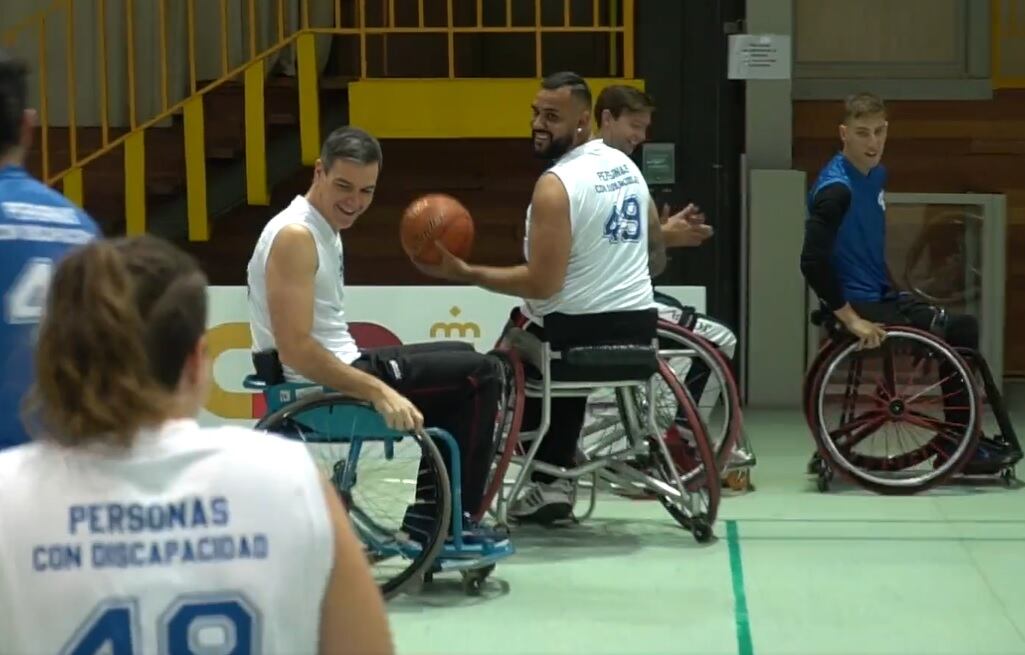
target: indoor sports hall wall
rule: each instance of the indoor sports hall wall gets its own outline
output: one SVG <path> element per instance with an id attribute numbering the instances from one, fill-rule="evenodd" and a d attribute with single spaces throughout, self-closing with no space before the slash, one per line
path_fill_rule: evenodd
<path id="1" fill-rule="evenodd" d="M 488 292 L 475 287 L 420 287 L 357 286 L 345 288 L 346 314 L 352 317 L 354 335 L 364 348 L 389 344 L 393 338 L 405 344 L 438 340 L 459 340 L 471 342 L 479 351 L 488 351 L 495 344 L 516 301 L 512 298 Z M 203 425 L 232 424 L 251 425 L 264 413 L 261 396 L 245 389 L 242 384 L 245 377 L 253 372 L 250 355 L 251 342 L 245 286 L 214 286 L 209 289 L 208 341 L 214 369 L 214 384 L 208 401 L 200 416 Z M 705 311 L 705 289 L 701 287 L 667 286 L 658 289 L 701 311 Z"/>

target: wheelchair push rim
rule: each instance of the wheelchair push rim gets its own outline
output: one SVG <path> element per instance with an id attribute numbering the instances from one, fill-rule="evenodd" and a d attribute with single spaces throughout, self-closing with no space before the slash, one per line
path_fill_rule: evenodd
<path id="1" fill-rule="evenodd" d="M 979 438 L 979 397 L 969 365 L 953 349 L 930 334 L 913 328 L 888 327 L 883 345 L 872 351 L 859 351 L 859 344 L 853 339 L 843 340 L 819 366 L 810 400 L 812 431 L 820 452 L 842 475 L 859 485 L 883 494 L 912 494 L 931 488 L 957 473 L 973 454 Z M 966 405 L 948 406 L 947 398 L 954 395 L 941 386 L 959 383 Z M 882 454 L 865 452 L 864 444 L 878 447 L 877 432 L 888 430 Z M 832 401 L 841 397 L 841 424 L 834 427 Z M 927 376 L 936 368 L 938 380 L 916 380 L 915 375 L 920 368 Z M 949 420 L 947 412 L 964 412 L 964 422 Z M 898 370 L 898 364 L 909 361 L 914 367 L 910 374 Z M 876 355 L 881 359 L 882 371 L 873 368 Z M 834 376 L 845 365 L 849 368 L 833 383 Z M 872 391 L 862 397 L 861 388 L 871 387 Z M 898 351 L 899 344 L 908 346 L 908 352 Z M 937 410 L 943 414 L 943 419 L 932 416 Z M 950 374 L 939 372 L 946 365 Z M 923 438 L 915 439 L 916 429 Z"/>
<path id="2" fill-rule="evenodd" d="M 334 407 L 367 412 L 376 414 L 369 404 L 333 392 L 315 394 L 285 406 L 260 420 L 254 429 L 272 432 L 304 443 L 317 466 L 327 477 L 341 498 L 348 517 L 362 543 L 381 592 L 386 599 L 391 599 L 421 578 L 432 567 L 442 551 L 452 516 L 452 490 L 444 460 L 437 445 L 428 434 L 420 432 L 400 433 L 385 431 L 365 436 L 351 434 L 342 437 L 319 434 L 312 430 L 309 434 L 296 434 L 282 428 L 295 429 L 297 421 L 303 414 Z M 401 530 L 391 530 L 382 526 L 368 514 L 354 496 L 353 489 L 358 481 L 359 455 L 363 443 L 382 442 L 387 458 L 397 443 L 410 440 L 419 447 L 420 461 L 433 481 L 437 504 L 436 517 L 422 540 L 413 540 Z M 329 471 L 325 471 L 324 460 L 315 446 L 349 446 L 347 454 L 356 449 L 357 457 L 348 457 L 328 464 Z M 376 573 L 376 565 L 387 561 L 393 563 L 400 561 L 405 563 L 396 573 L 382 577 Z"/>

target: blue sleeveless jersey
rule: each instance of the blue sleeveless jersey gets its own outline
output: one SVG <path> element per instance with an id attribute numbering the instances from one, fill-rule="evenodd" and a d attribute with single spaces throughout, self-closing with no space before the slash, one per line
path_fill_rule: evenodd
<path id="1" fill-rule="evenodd" d="M 60 258 L 76 246 L 90 240 L 100 234 L 97 226 L 85 213 L 60 194 L 33 178 L 21 167 L 9 166 L 0 169 L 0 288 L 3 304 L 0 325 L 0 364 L 4 373 L 0 382 L 0 449 L 26 442 L 27 435 L 20 419 L 20 408 L 22 397 L 34 379 L 34 350 L 36 330 L 44 308 L 51 277 Z M 74 316 L 64 320 L 76 320 Z"/>
<path id="2" fill-rule="evenodd" d="M 838 278 L 846 301 L 867 302 L 878 302 L 890 293 L 890 282 L 887 270 L 885 252 L 886 230 L 884 189 L 886 180 L 886 169 L 881 165 L 874 168 L 865 176 L 847 160 L 842 153 L 838 153 L 822 170 L 808 197 L 808 207 L 810 212 L 816 194 L 825 187 L 837 183 L 845 185 L 851 193 L 850 205 L 841 222 L 834 245 L 831 262 Z"/>

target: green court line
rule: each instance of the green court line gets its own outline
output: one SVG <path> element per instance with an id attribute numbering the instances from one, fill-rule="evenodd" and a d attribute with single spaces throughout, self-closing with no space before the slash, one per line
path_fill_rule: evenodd
<path id="1" fill-rule="evenodd" d="M 879 518 L 866 519 L 846 518 L 803 518 L 799 517 L 787 518 L 755 517 L 732 519 L 739 523 L 816 523 L 825 524 L 829 523 L 844 524 L 886 524 L 890 523 L 905 524 L 982 524 L 1005 525 L 1025 525 L 1025 520 L 1017 519 L 916 519 L 910 518 L 906 519 L 894 518 L 889 519 Z"/>
<path id="2" fill-rule="evenodd" d="M 765 535 L 767 536 L 746 536 L 742 539 L 747 542 L 754 541 L 788 541 L 792 542 L 805 541 L 861 542 L 946 542 L 950 543 L 967 542 L 988 542 L 1025 543 L 1025 537 L 974 537 L 970 536 L 960 537 L 930 537 L 908 536 L 825 536 L 821 535 L 799 536 Z"/>
<path id="3" fill-rule="evenodd" d="M 728 520 L 726 524 L 730 567 L 735 606 L 734 611 L 736 632 L 738 648 L 738 655 L 754 655 L 743 575 L 743 570 L 739 539 L 736 521 Z"/>

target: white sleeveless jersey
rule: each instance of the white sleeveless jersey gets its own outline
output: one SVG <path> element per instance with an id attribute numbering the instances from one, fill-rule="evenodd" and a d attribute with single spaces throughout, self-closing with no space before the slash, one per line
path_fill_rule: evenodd
<path id="1" fill-rule="evenodd" d="M 623 153 L 596 139 L 574 149 L 559 160 L 547 171 L 561 179 L 569 198 L 571 226 L 571 248 L 565 281 L 561 290 L 548 300 L 525 299 L 524 314 L 536 323 L 543 324 L 543 317 L 549 313 L 584 314 L 650 309 L 654 306 L 653 289 L 649 272 L 647 215 L 650 196 L 642 174 L 634 163 Z M 529 236 L 531 211 L 528 207 L 524 253 L 529 261 Z"/>
<path id="2" fill-rule="evenodd" d="M 107 445 L 71 450 L 39 442 L 0 452 L 0 641 L 0 652 L 21 655 L 233 652 L 242 653 L 317 653 L 321 605 L 333 562 L 333 532 L 316 467 L 302 444 L 234 426 L 203 430 L 192 420 L 179 420 L 140 434 L 131 453 L 115 452 Z"/>
<path id="3" fill-rule="evenodd" d="M 250 323 L 254 351 L 276 349 L 267 302 L 265 272 L 270 250 L 279 231 L 287 225 L 300 224 L 307 228 L 315 240 L 318 262 L 314 284 L 314 312 L 311 334 L 314 339 L 344 363 L 350 364 L 360 357 L 360 351 L 350 333 L 344 314 L 344 282 L 343 249 L 340 236 L 317 210 L 302 196 L 297 196 L 290 205 L 268 222 L 259 238 L 247 268 Z M 289 367 L 284 366 L 285 377 L 291 381 L 305 381 L 303 377 Z"/>

